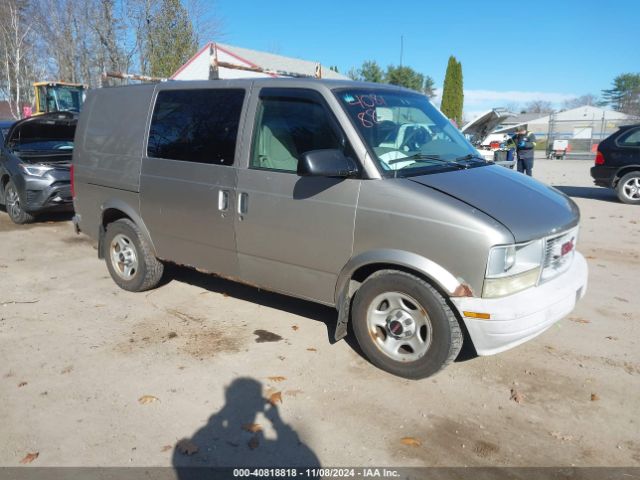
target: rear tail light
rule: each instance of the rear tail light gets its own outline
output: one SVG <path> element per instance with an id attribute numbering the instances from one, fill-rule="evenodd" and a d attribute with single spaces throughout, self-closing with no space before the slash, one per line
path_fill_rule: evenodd
<path id="1" fill-rule="evenodd" d="M 71 194 L 73 198 L 75 198 L 75 194 L 74 177 L 74 166 L 75 165 L 71 164 L 70 169 L 70 184 Z"/>
<path id="2" fill-rule="evenodd" d="M 597 151 L 596 157 L 595 160 L 595 165 L 602 165 L 605 163 L 605 159 L 603 155 L 600 151 Z"/>

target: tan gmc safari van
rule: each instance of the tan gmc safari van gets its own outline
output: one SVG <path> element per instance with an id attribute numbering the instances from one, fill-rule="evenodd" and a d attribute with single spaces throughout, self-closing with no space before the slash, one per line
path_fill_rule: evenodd
<path id="1" fill-rule="evenodd" d="M 376 366 L 403 377 L 420 378 L 434 374 L 456 358 L 461 348 L 464 328 L 479 355 L 499 353 L 535 337 L 570 312 L 585 293 L 588 266 L 577 250 L 579 208 L 562 193 L 526 176 L 486 162 L 425 96 L 398 87 L 355 82 L 302 79 L 256 79 L 227 81 L 175 82 L 94 90 L 89 93 L 78 124 L 73 156 L 76 228 L 99 241 L 99 252 L 116 284 L 129 291 L 153 289 L 162 278 L 164 262 L 184 264 L 266 289 L 336 307 L 339 313 L 335 339 L 345 337 L 349 321 L 363 351 Z"/>

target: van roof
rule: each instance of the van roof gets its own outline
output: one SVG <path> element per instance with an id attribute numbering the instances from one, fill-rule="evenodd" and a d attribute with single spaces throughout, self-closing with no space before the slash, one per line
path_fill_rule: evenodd
<path id="1" fill-rule="evenodd" d="M 236 79 L 202 80 L 171 80 L 159 83 L 148 83 L 132 85 L 103 87 L 111 89 L 115 88 L 134 89 L 140 89 L 153 88 L 158 84 L 162 89 L 166 88 L 171 89 L 177 87 L 183 86 L 187 88 L 202 87 L 214 85 L 222 85 L 230 87 L 247 87 L 253 85 L 281 87 L 282 86 L 300 87 L 306 85 L 323 85 L 330 89 L 343 88 L 350 88 L 355 89 L 364 88 L 369 89 L 373 88 L 378 89 L 401 90 L 416 93 L 415 91 L 396 85 L 369 82 L 335 79 L 299 78 L 282 78 L 258 78 Z"/>

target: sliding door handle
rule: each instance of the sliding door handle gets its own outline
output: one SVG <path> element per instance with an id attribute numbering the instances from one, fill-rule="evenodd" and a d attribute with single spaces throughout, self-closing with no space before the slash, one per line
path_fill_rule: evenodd
<path id="1" fill-rule="evenodd" d="M 218 202 L 218 210 L 224 212 L 228 211 L 229 207 L 229 192 L 230 191 L 221 189 L 220 191 L 219 189 Z"/>
<path id="2" fill-rule="evenodd" d="M 243 215 L 247 213 L 248 207 L 248 194 L 244 192 L 240 192 L 238 196 L 238 200 L 237 209 L 238 214 Z"/>

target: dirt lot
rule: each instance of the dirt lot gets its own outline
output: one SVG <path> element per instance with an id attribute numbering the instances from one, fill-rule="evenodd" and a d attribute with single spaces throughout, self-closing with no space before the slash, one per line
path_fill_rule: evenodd
<path id="1" fill-rule="evenodd" d="M 185 269 L 172 268 L 166 284 L 151 293 L 135 294 L 119 290 L 110 278 L 91 241 L 73 233 L 68 217 L 51 217 L 28 227 L 13 226 L 4 212 L 0 212 L 0 466 L 18 466 L 28 453 L 39 453 L 32 466 L 104 466 L 298 464 L 332 466 L 512 465 L 517 466 L 640 466 L 640 300 L 637 283 L 640 260 L 640 207 L 621 205 L 608 190 L 591 187 L 587 161 L 538 161 L 533 174 L 571 195 L 580 206 L 583 218 L 579 247 L 591 266 L 589 292 L 571 315 L 534 340 L 502 355 L 459 361 L 434 378 L 416 382 L 395 378 L 373 367 L 359 355 L 352 342 L 329 342 L 337 314 L 331 309 L 250 288 Z M 536 205 L 522 206 L 523 215 Z M 265 403 L 270 396 L 277 406 Z"/>

